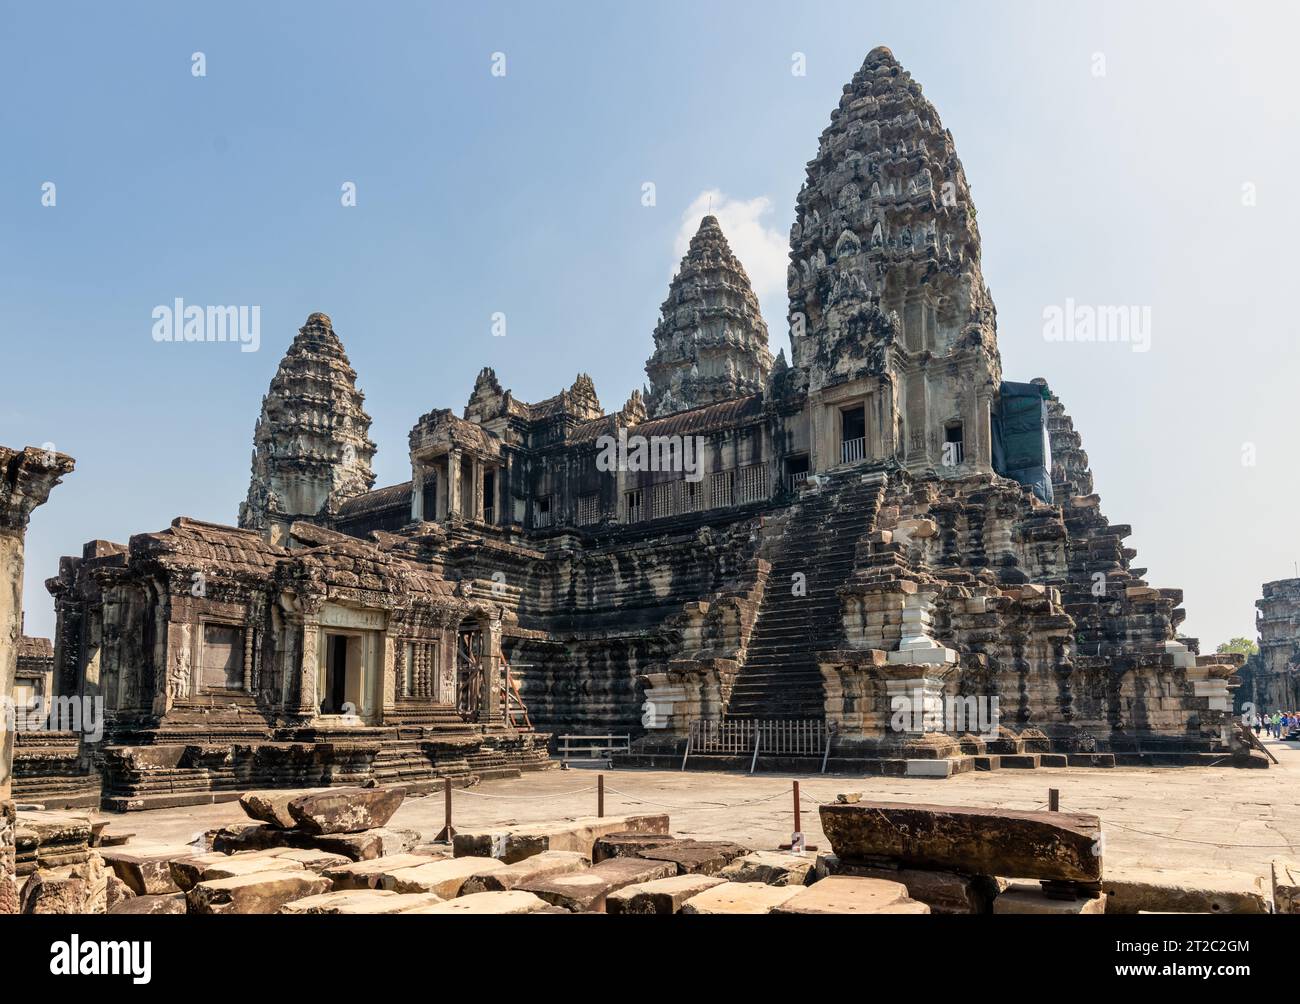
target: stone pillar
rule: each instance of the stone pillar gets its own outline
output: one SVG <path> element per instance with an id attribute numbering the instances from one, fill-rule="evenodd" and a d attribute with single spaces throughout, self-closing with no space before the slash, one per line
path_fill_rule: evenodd
<path id="1" fill-rule="evenodd" d="M 461 454 L 459 449 L 453 448 L 447 453 L 448 473 L 448 479 L 447 516 L 458 515 L 462 514 L 461 483 Z"/>
<path id="2" fill-rule="evenodd" d="M 424 479 L 424 465 L 418 461 L 414 461 L 413 466 L 412 488 L 410 514 L 412 522 L 419 522 L 425 520 L 423 495 Z"/>
<path id="3" fill-rule="evenodd" d="M 20 451 L 0 446 L 0 914 L 18 913 L 18 900 L 15 870 L 15 837 L 16 811 L 11 797 L 14 736 L 8 729 L 9 711 L 17 665 L 17 645 L 21 630 L 25 535 L 32 511 L 46 501 L 52 489 L 75 465 L 71 457 L 30 447 Z"/>
<path id="4" fill-rule="evenodd" d="M 303 600 L 298 611 L 301 624 L 301 657 L 299 666 L 298 713 L 305 721 L 318 715 L 320 701 L 317 691 L 317 681 L 321 656 L 320 602 Z"/>
<path id="5" fill-rule="evenodd" d="M 483 479 L 484 475 L 484 465 L 481 459 L 474 457 L 471 462 L 473 483 L 471 487 L 471 497 L 470 508 L 472 518 L 481 521 L 484 515 Z"/>
<path id="6" fill-rule="evenodd" d="M 480 705 L 478 721 L 483 726 L 498 724 L 503 721 L 503 713 L 500 696 L 502 681 L 501 655 L 502 623 L 499 617 L 488 621 L 485 631 L 484 644 L 484 653 L 482 659 L 482 686 L 480 690 Z"/>

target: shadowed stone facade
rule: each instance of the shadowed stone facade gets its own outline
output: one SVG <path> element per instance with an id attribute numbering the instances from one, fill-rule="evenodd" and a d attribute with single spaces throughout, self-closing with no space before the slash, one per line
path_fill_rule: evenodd
<path id="1" fill-rule="evenodd" d="M 1181 592 L 1149 586 L 1124 541 L 1131 529 L 1103 516 L 1079 433 L 1046 382 L 1005 384 L 969 188 L 949 134 L 919 87 L 886 49 L 874 49 L 846 89 L 809 165 L 791 236 L 789 281 L 792 358 L 771 360 L 758 303 L 715 218 L 705 217 L 672 284 L 655 332 L 648 391 L 607 412 L 585 373 L 554 397 L 528 404 L 483 369 L 462 412 L 438 407 L 417 418 L 407 441 L 411 480 L 371 491 L 369 423 L 341 344 L 325 314 L 312 314 L 279 367 L 257 426 L 252 480 L 238 529 L 185 519 L 122 544 L 93 541 L 49 583 L 58 607 L 56 674 L 62 686 L 105 695 L 111 722 L 103 751 L 107 803 L 119 809 L 217 797 L 248 787 L 437 778 L 541 765 L 546 732 L 634 734 L 642 762 L 679 757 L 692 722 L 797 720 L 830 726 L 836 765 L 857 769 L 985 755 L 1115 757 L 1126 763 L 1195 763 L 1228 750 L 1233 658 L 1198 655 L 1195 639 L 1179 638 Z M 998 704 L 1001 725 L 986 736 L 946 727 L 933 710 L 956 698 Z M 1028 461 L 1008 462 L 1013 391 L 1030 416 Z M 921 720 L 898 726 L 897 702 L 919 699 Z M 1027 462 L 1041 473 L 1020 482 Z"/>

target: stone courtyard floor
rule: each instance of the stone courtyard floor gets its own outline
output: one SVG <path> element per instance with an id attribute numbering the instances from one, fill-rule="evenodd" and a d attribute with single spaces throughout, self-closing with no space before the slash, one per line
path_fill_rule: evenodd
<path id="1" fill-rule="evenodd" d="M 791 779 L 800 780 L 803 796 L 803 826 L 809 843 L 829 852 L 812 799 L 829 802 L 840 792 L 862 791 L 864 799 L 947 804 L 1024 810 L 1045 809 L 1050 786 L 1060 789 L 1061 810 L 1093 813 L 1102 817 L 1106 859 L 1109 864 L 1161 868 L 1229 868 L 1269 875 L 1272 857 L 1300 855 L 1300 745 L 1264 740 L 1281 764 L 1265 770 L 1224 768 L 1003 770 L 989 773 L 970 772 L 945 780 L 870 777 L 619 770 L 605 770 L 605 813 L 668 812 L 674 835 L 706 839 L 731 839 L 757 849 L 770 849 L 789 839 L 792 826 Z M 454 824 L 461 830 L 596 815 L 595 769 L 555 770 L 490 782 L 454 794 Z M 135 833 L 134 842 L 188 842 L 206 830 L 247 819 L 236 801 L 222 804 L 107 815 L 112 831 Z M 443 826 L 444 797 L 439 792 L 406 799 L 389 826 L 418 830 L 430 841 Z"/>

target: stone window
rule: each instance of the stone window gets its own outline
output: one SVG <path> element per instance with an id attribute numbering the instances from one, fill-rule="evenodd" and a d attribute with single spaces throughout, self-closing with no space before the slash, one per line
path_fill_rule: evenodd
<path id="1" fill-rule="evenodd" d="M 692 513 L 700 511 L 704 508 L 704 495 L 703 484 L 697 481 L 683 480 L 681 484 L 680 495 L 681 503 L 680 510 L 684 513 Z"/>
<path id="2" fill-rule="evenodd" d="M 224 690 L 243 690 L 244 627 L 207 622 L 203 628 L 203 636 L 200 660 L 200 686 L 203 691 Z"/>
<path id="3" fill-rule="evenodd" d="M 734 504 L 734 471 L 724 471 L 713 473 L 710 477 L 710 508 L 728 507 Z"/>
<path id="4" fill-rule="evenodd" d="M 675 514 L 676 482 L 671 482 L 657 484 L 652 487 L 651 506 L 651 519 L 658 519 Z"/>
<path id="5" fill-rule="evenodd" d="M 552 496 L 540 496 L 534 500 L 534 526 L 538 528 L 546 528 L 553 525 L 553 513 Z"/>
<path id="6" fill-rule="evenodd" d="M 624 492 L 624 523 L 638 523 L 644 519 L 644 492 L 640 489 Z"/>
<path id="7" fill-rule="evenodd" d="M 964 439 L 963 424 L 957 421 L 946 423 L 943 451 L 941 460 L 944 467 L 953 467 L 962 463 L 964 459 Z"/>
<path id="8" fill-rule="evenodd" d="M 404 647 L 403 684 L 402 690 L 403 696 L 410 697 L 415 695 L 416 678 L 415 674 L 416 646 L 414 642 L 407 642 Z"/>
<path id="9" fill-rule="evenodd" d="M 767 465 L 763 463 L 746 465 L 740 469 L 740 478 L 738 504 L 745 504 L 762 500 L 768 497 L 768 488 L 766 480 Z"/>
<path id="10" fill-rule="evenodd" d="M 591 525 L 597 523 L 600 518 L 600 493 L 592 493 L 587 495 L 580 496 L 578 502 L 578 525 Z"/>

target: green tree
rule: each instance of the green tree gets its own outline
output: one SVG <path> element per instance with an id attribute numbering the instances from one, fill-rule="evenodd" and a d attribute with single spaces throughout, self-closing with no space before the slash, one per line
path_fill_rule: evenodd
<path id="1" fill-rule="evenodd" d="M 1216 653 L 1239 653 L 1249 657 L 1258 653 L 1258 646 L 1253 640 L 1243 637 L 1236 637 L 1217 646 Z"/>

